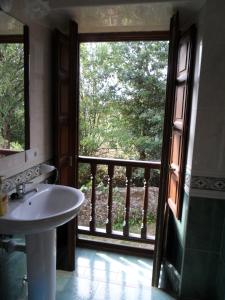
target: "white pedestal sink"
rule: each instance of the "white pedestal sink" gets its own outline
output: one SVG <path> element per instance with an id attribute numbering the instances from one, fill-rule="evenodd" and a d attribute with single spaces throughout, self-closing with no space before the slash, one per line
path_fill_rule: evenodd
<path id="1" fill-rule="evenodd" d="M 26 243 L 28 282 L 28 300 L 55 300 L 56 284 L 56 227 L 66 223 L 77 215 L 84 201 L 84 195 L 78 190 L 74 188 L 63 186 L 43 184 L 38 184 L 38 191 L 27 195 L 21 200 L 10 201 L 8 213 L 4 216 L 0 218 L 0 234 L 25 234 L 26 239 Z"/>

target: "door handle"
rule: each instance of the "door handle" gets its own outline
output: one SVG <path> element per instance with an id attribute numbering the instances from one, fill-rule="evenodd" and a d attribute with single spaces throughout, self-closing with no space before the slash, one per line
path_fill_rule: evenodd
<path id="1" fill-rule="evenodd" d="M 169 168 L 170 171 L 175 172 L 176 170 L 176 168 L 175 168 L 170 165 Z"/>

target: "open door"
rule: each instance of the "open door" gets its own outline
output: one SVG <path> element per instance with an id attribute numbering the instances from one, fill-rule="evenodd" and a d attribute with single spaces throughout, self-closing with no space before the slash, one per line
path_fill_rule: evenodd
<path id="1" fill-rule="evenodd" d="M 68 36 L 57 30 L 54 31 L 53 48 L 53 94 L 54 116 L 54 127 L 55 131 L 54 142 L 54 149 L 55 153 L 54 162 L 58 170 L 59 176 L 59 184 L 75 187 L 77 178 L 75 170 L 76 156 L 76 149 L 77 133 L 76 127 L 77 103 L 76 94 L 78 79 L 77 68 L 78 58 L 78 28 L 76 22 L 70 22 L 70 31 Z M 74 264 L 76 233 L 76 221 L 75 219 L 57 229 L 57 268 L 65 270 L 74 270 L 75 266 Z"/>
<path id="2" fill-rule="evenodd" d="M 194 64 L 194 56 L 195 26 L 192 26 L 188 31 L 181 35 L 178 46 L 177 61 L 176 76 L 174 84 L 175 89 L 172 119 L 170 132 L 169 155 L 169 165 L 167 201 L 170 208 L 177 219 L 181 219 L 181 213 L 184 183 L 184 177 L 186 161 L 187 143 L 189 128 L 189 124 L 191 104 L 192 88 Z"/>
<path id="3" fill-rule="evenodd" d="M 193 25 L 185 34 L 180 34 L 179 27 L 179 17 L 177 13 L 171 20 L 170 33 L 170 42 L 168 68 L 167 87 L 165 114 L 163 142 L 160 185 L 158 211 L 157 217 L 156 234 L 153 268 L 152 285 L 157 287 L 158 286 L 163 253 L 166 243 L 167 228 L 169 209 L 171 210 L 176 218 L 180 218 L 181 214 L 183 190 L 184 184 L 184 170 L 186 162 L 186 153 L 189 123 L 189 119 L 191 104 L 192 80 L 193 76 L 195 28 Z"/>

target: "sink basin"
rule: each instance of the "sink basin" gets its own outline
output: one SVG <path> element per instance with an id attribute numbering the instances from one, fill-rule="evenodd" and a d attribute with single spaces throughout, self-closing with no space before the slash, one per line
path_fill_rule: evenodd
<path id="1" fill-rule="evenodd" d="M 0 218 L 0 234 L 31 234 L 53 229 L 67 222 L 77 215 L 84 200 L 84 196 L 82 192 L 74 188 L 59 185 L 43 184 L 38 184 L 38 192 L 33 192 L 26 195 L 23 199 L 19 200 L 10 201 L 8 213 L 4 216 Z"/>
<path id="2" fill-rule="evenodd" d="M 28 290 L 28 300 L 55 300 L 56 286 L 56 227 L 66 223 L 77 215 L 84 201 L 84 196 L 82 192 L 74 188 L 59 185 L 43 184 L 39 184 L 37 192 L 32 192 L 26 195 L 23 199 L 19 200 L 10 201 L 8 211 L 6 215 L 0 218 L 0 234 L 25 234 L 27 262 Z"/>

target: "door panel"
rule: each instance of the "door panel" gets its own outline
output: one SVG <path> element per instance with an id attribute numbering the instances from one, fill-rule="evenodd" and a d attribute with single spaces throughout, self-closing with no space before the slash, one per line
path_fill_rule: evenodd
<path id="1" fill-rule="evenodd" d="M 77 113 L 75 104 L 76 100 L 74 90 L 76 73 L 78 67 L 76 64 L 77 60 L 73 57 L 79 54 L 74 49 L 74 45 L 78 44 L 78 35 L 77 24 L 70 22 L 70 34 L 67 36 L 56 30 L 54 33 L 53 58 L 54 56 L 53 71 L 53 90 L 54 112 L 55 141 L 54 145 L 55 155 L 55 164 L 59 173 L 59 184 L 75 187 L 75 157 L 76 153 L 75 148 L 76 137 L 75 124 L 75 117 Z M 75 219 L 66 224 L 57 228 L 57 268 L 70 271 L 74 270 L 75 266 L 75 248 L 76 236 Z"/>
<path id="2" fill-rule="evenodd" d="M 178 131 L 174 131 L 172 134 L 171 150 L 172 148 L 171 155 L 170 164 L 171 168 L 175 168 L 178 173 L 179 171 L 179 169 L 181 157 L 182 141 L 182 137 Z"/>
<path id="3" fill-rule="evenodd" d="M 59 131 L 59 135 L 61 136 L 60 144 L 59 146 L 61 157 L 64 156 L 68 157 L 69 155 L 69 131 L 68 126 L 61 126 Z"/>
<path id="4" fill-rule="evenodd" d="M 194 28 L 192 27 L 193 29 L 190 28 L 189 32 L 186 32 L 181 38 L 179 44 L 178 54 L 177 73 L 177 80 L 179 81 L 183 81 L 187 80 L 190 73 L 191 61 L 191 54 L 192 56 L 191 50 L 193 49 L 192 35 L 191 31 L 194 31 Z"/>
<path id="5" fill-rule="evenodd" d="M 183 129 L 183 125 L 185 109 L 186 101 L 185 103 L 186 95 L 186 85 L 184 84 L 182 84 L 178 86 L 177 85 L 175 97 L 174 114 L 174 118 L 173 120 L 175 127 L 181 130 Z"/>
<path id="6" fill-rule="evenodd" d="M 187 71 L 187 67 L 188 51 L 188 45 L 184 40 L 181 44 L 180 42 L 178 53 L 178 73 L 180 74 L 186 71 Z"/>
<path id="7" fill-rule="evenodd" d="M 66 74 L 68 78 L 69 66 L 69 41 L 68 37 L 62 34 L 60 34 L 61 36 L 60 35 L 59 48 L 60 46 L 59 53 L 60 57 L 59 58 L 59 72 L 65 73 L 65 76 Z"/>
<path id="8" fill-rule="evenodd" d="M 192 26 L 189 30 L 180 37 L 178 47 L 178 54 L 176 78 L 174 82 L 175 90 L 173 120 L 171 128 L 170 151 L 170 155 L 168 184 L 169 190 L 172 194 L 167 196 L 169 206 L 176 218 L 181 218 L 182 198 L 186 157 L 187 142 L 191 101 L 193 66 L 194 34 L 195 30 Z"/>
<path id="9" fill-rule="evenodd" d="M 170 176 L 169 180 L 168 195 L 168 201 L 170 205 L 175 206 L 176 206 L 178 198 L 177 200 L 177 192 L 179 184 L 179 177 L 174 174 L 176 173 L 170 173 L 169 178 Z"/>
<path id="10" fill-rule="evenodd" d="M 63 82 L 63 81 L 58 85 L 60 85 L 59 87 L 60 93 L 59 91 L 61 99 L 65 99 L 65 100 L 60 102 L 60 115 L 65 115 L 63 114 L 67 115 L 69 112 L 69 100 L 68 102 L 69 96 L 69 87 L 68 82 Z"/>
<path id="11" fill-rule="evenodd" d="M 159 200 L 157 213 L 156 236 L 153 267 L 152 285 L 158 287 L 162 261 L 165 254 L 167 235 L 167 228 L 169 211 L 168 207 L 171 209 L 176 218 L 180 218 L 182 205 L 182 194 L 184 182 L 184 170 L 186 162 L 186 153 L 189 123 L 189 119 L 191 104 L 192 81 L 193 76 L 194 58 L 195 27 L 193 26 L 184 34 L 180 36 L 179 27 L 179 18 L 177 13 L 171 20 L 170 29 L 170 34 L 171 32 L 168 65 L 167 88 L 164 124 L 163 142 L 161 160 L 161 170 L 160 179 Z"/>
<path id="12" fill-rule="evenodd" d="M 59 174 L 60 172 L 59 178 L 60 184 L 65 185 L 67 185 L 67 183 L 69 180 L 69 168 L 68 166 L 64 166 L 60 171 Z"/>

